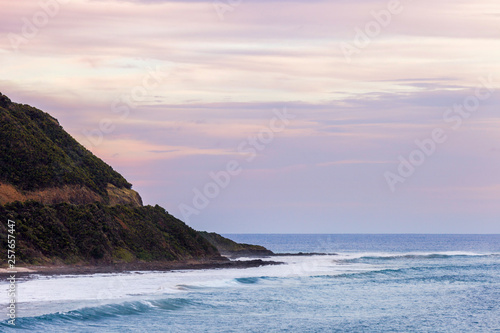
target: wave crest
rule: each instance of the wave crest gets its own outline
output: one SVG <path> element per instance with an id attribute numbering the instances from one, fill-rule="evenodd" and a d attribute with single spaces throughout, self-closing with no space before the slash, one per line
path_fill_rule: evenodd
<path id="1" fill-rule="evenodd" d="M 406 253 L 408 254 L 368 255 L 364 255 L 356 258 L 352 258 L 341 260 L 339 261 L 350 262 L 356 262 L 370 260 L 382 260 L 386 261 L 393 260 L 414 260 L 437 259 L 447 259 L 461 257 L 495 257 L 500 255 L 500 254 L 490 253 L 492 254 L 466 253 L 428 253 L 424 254 L 412 253 Z"/>

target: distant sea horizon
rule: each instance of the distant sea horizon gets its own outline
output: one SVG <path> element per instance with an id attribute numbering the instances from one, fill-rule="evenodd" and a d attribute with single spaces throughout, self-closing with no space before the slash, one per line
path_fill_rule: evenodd
<path id="1" fill-rule="evenodd" d="M 500 234 L 371 234 L 367 233 L 323 234 L 234 234 L 224 233 L 223 236 L 240 243 L 254 244 L 263 246 L 275 252 L 314 252 L 329 253 L 334 252 L 385 251 L 391 251 L 398 249 L 402 251 L 458 251 L 462 250 L 477 251 L 500 251 Z"/>

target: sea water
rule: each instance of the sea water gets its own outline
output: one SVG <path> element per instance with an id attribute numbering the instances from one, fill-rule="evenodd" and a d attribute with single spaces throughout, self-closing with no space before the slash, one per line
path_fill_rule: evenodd
<path id="1" fill-rule="evenodd" d="M 500 235 L 225 235 L 235 241 L 262 245 L 278 253 L 325 253 L 325 255 L 285 256 L 269 258 L 286 264 L 243 269 L 222 269 L 163 272 L 130 272 L 114 274 L 52 276 L 32 275 L 18 282 L 16 327 L 7 323 L 7 281 L 1 281 L 0 313 L 5 319 L 0 324 L 0 331 L 63 332 L 500 332 Z"/>

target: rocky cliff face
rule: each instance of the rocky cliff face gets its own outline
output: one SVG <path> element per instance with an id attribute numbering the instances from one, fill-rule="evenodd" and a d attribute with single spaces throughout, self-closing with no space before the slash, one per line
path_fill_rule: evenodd
<path id="1" fill-rule="evenodd" d="M 107 184 L 107 192 L 109 200 L 109 205 L 113 206 L 116 205 L 124 205 L 143 206 L 142 199 L 139 194 L 135 191 L 131 189 L 123 188 L 118 188 L 111 184 Z"/>
<path id="2" fill-rule="evenodd" d="M 106 203 L 112 206 L 117 205 L 125 205 L 142 206 L 142 200 L 139 194 L 134 190 L 122 188 L 118 188 L 112 184 L 108 184 L 107 189 L 107 198 L 84 186 L 76 185 L 64 185 L 60 187 L 54 187 L 30 191 L 23 191 L 10 184 L 0 183 L 0 206 L 17 201 L 36 201 L 45 204 L 72 203 L 70 204 L 82 205 L 97 202 L 102 203 Z"/>

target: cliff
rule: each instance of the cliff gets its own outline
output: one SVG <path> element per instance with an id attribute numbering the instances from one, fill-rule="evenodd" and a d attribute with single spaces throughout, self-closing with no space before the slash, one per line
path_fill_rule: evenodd
<path id="1" fill-rule="evenodd" d="M 0 93 L 0 215 L 4 221 L 0 225 L 0 265 L 5 265 L 7 256 L 7 219 L 15 221 L 16 253 L 16 264 L 99 264 L 145 262 L 157 262 L 214 259 L 224 261 L 215 247 L 194 230 L 158 206 L 143 206 L 140 195 L 131 189 L 131 184 L 120 174 L 77 142 L 62 128 L 57 120 L 48 114 L 30 106 L 15 103 Z"/>

